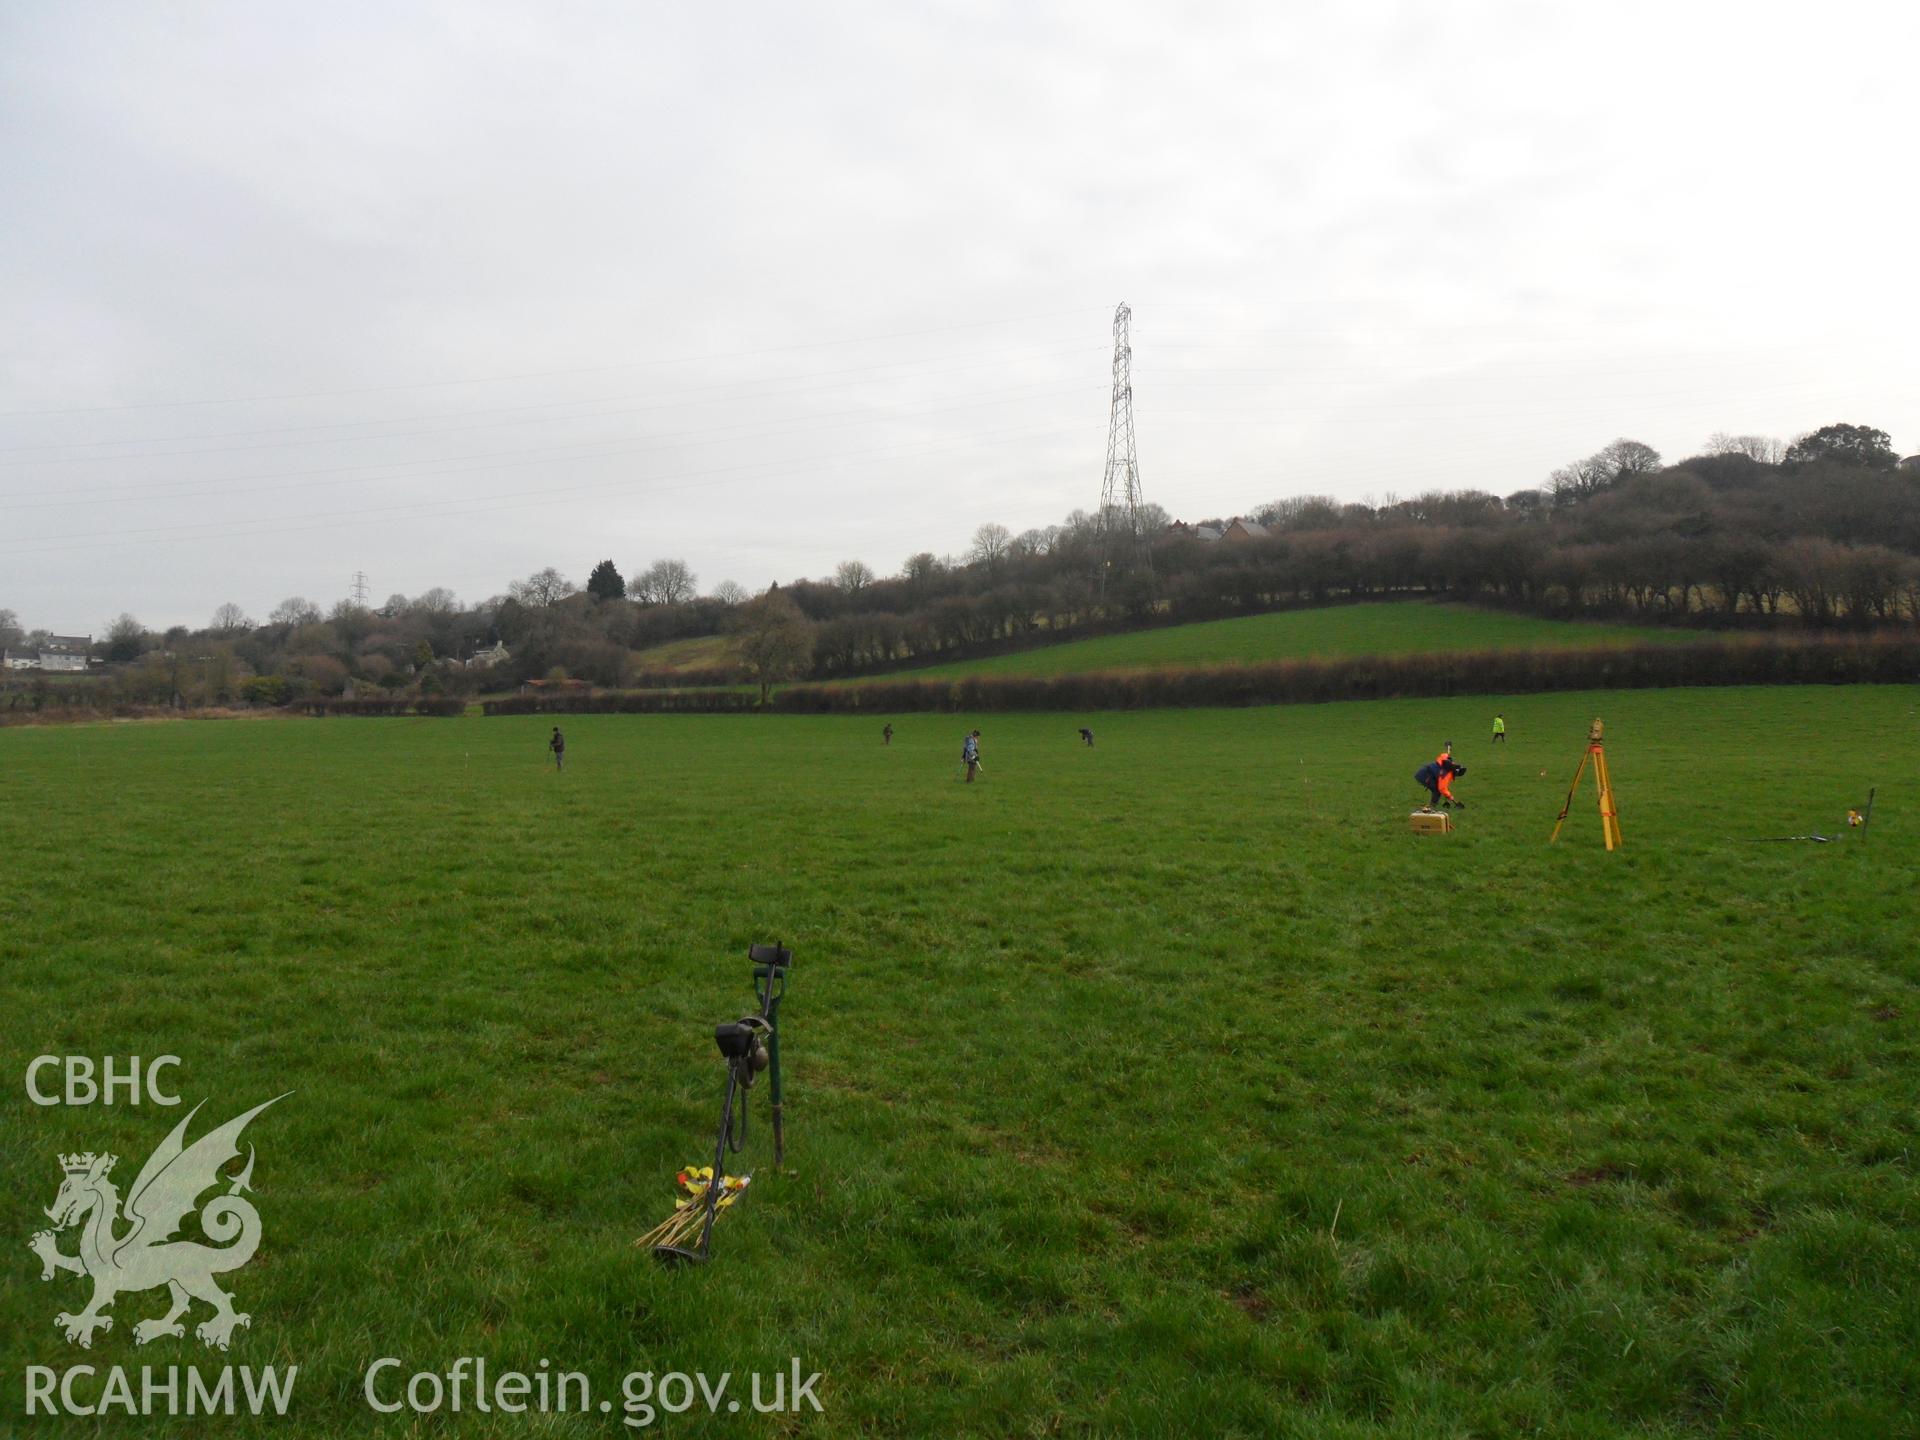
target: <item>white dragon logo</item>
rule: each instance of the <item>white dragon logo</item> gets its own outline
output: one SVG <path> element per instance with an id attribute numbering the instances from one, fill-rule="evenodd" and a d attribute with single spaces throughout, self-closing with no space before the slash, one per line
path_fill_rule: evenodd
<path id="1" fill-rule="evenodd" d="M 144 1344 L 164 1336 L 184 1337 L 180 1318 L 195 1298 L 213 1306 L 216 1314 L 196 1327 L 196 1335 L 208 1346 L 226 1350 L 235 1327 L 250 1325 L 250 1315 L 233 1310 L 231 1295 L 220 1288 L 213 1277 L 245 1265 L 255 1253 L 261 1233 L 260 1214 L 240 1192 L 249 1190 L 255 1155 L 249 1144 L 247 1164 L 236 1176 L 222 1177 L 219 1168 L 238 1155 L 238 1139 L 246 1124 L 285 1094 L 259 1105 L 185 1146 L 186 1127 L 202 1106 L 196 1106 L 149 1157 L 129 1190 L 122 1217 L 119 1190 L 108 1178 L 119 1157 L 92 1153 L 59 1156 L 65 1177 L 53 1205 L 45 1211 L 55 1228 L 35 1233 L 28 1247 L 41 1258 L 43 1282 L 63 1271 L 90 1276 L 95 1286 L 91 1300 L 79 1315 L 61 1312 L 55 1322 L 68 1340 L 90 1349 L 95 1331 L 110 1331 L 114 1320 L 101 1312 L 120 1294 L 168 1286 L 172 1303 L 166 1316 L 134 1324 L 136 1343 Z M 215 1245 L 172 1239 L 204 1191 L 224 1180 L 231 1186 L 199 1210 L 200 1228 Z M 56 1232 L 82 1223 L 77 1255 L 57 1250 Z M 118 1233 L 123 1217 L 132 1228 Z"/>

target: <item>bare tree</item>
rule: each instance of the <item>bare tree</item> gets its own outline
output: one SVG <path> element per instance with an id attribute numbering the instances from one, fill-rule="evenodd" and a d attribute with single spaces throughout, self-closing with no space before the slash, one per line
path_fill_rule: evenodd
<path id="1" fill-rule="evenodd" d="M 253 629 L 254 623 L 237 603 L 225 602 L 214 611 L 210 628 L 223 633 L 231 633 Z"/>
<path id="2" fill-rule="evenodd" d="M 1332 529 L 1340 523 L 1340 502 L 1330 495 L 1299 495 L 1270 502 L 1253 511 L 1254 519 L 1272 529 L 1293 530 Z"/>
<path id="3" fill-rule="evenodd" d="M 1556 505 L 1569 504 L 1601 492 L 1634 475 L 1656 472 L 1661 466 L 1661 457 L 1657 451 L 1641 442 L 1623 438 L 1615 441 L 1589 457 L 1554 470 L 1549 477 L 1547 488 Z"/>
<path id="4" fill-rule="evenodd" d="M 692 599 L 696 594 L 696 578 L 684 561 L 673 559 L 659 560 L 635 577 L 628 587 L 629 596 L 650 604 L 680 604 Z"/>
<path id="5" fill-rule="evenodd" d="M 1706 441 L 1705 452 L 1712 455 L 1742 455 L 1760 464 L 1777 465 L 1783 459 L 1785 446 L 1779 439 L 1753 434 L 1732 435 L 1725 432 L 1717 432 Z"/>
<path id="6" fill-rule="evenodd" d="M 1661 468 L 1662 458 L 1657 450 L 1639 441 L 1621 437 L 1596 453 L 1591 462 L 1603 469 L 1610 470 L 1614 479 L 1623 479 L 1632 475 L 1653 473 Z"/>
<path id="7" fill-rule="evenodd" d="M 546 608 L 577 592 L 578 587 L 551 566 L 530 575 L 526 580 L 513 582 L 509 587 L 509 596 L 530 608 Z"/>
<path id="8" fill-rule="evenodd" d="M 730 579 L 719 583 L 712 592 L 712 599 L 729 607 L 740 605 L 749 598 L 748 593 L 743 586 Z"/>
<path id="9" fill-rule="evenodd" d="M 350 651 L 373 632 L 376 618 L 370 610 L 349 599 L 343 599 L 335 604 L 329 613 L 328 619 L 335 633 Z"/>
<path id="10" fill-rule="evenodd" d="M 969 560 L 986 565 L 989 570 L 996 570 L 1006 555 L 1012 533 L 1004 525 L 989 522 L 978 527 L 974 533 L 968 555 Z"/>
<path id="11" fill-rule="evenodd" d="M 1046 529 L 1030 528 L 1015 536 L 1009 543 L 1009 553 L 1016 558 L 1023 559 L 1040 557 L 1046 555 L 1052 540 Z"/>
<path id="12" fill-rule="evenodd" d="M 835 582 L 848 596 L 857 596 L 875 581 L 875 573 L 863 562 L 856 559 L 842 562 L 835 571 Z"/>
<path id="13" fill-rule="evenodd" d="M 766 702 L 772 685 L 803 675 L 813 659 L 814 629 L 791 600 L 775 589 L 742 607 L 735 642 L 735 654 L 751 678 L 759 684 L 762 704 Z"/>
<path id="14" fill-rule="evenodd" d="M 24 633 L 19 624 L 17 614 L 9 609 L 0 609 L 0 648 L 15 646 L 24 638 Z"/>
<path id="15" fill-rule="evenodd" d="M 282 601 L 270 612 L 269 621 L 275 625 L 300 626 L 318 623 L 323 617 L 318 605 L 304 597 L 292 596 Z"/>
<path id="16" fill-rule="evenodd" d="M 459 611 L 460 605 L 455 593 L 444 587 L 432 587 L 413 600 L 409 608 L 426 615 L 441 616 L 454 614 Z"/>

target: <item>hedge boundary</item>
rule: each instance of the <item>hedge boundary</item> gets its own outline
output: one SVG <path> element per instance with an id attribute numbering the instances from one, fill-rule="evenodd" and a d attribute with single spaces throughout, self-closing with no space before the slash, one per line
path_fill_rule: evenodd
<path id="1" fill-rule="evenodd" d="M 1785 684 L 1909 683 L 1920 679 L 1920 632 L 1846 636 L 1818 636 L 1607 648 L 1487 651 L 1281 661 L 1227 666 L 1096 672 L 1051 676 L 980 676 L 947 680 L 788 685 L 763 705 L 755 692 L 731 690 L 626 691 L 564 696 L 520 696 L 482 702 L 486 716 L 588 713 L 694 713 L 883 714 L 918 712 L 1075 711 L 1256 705 L 1584 690 Z"/>
<path id="2" fill-rule="evenodd" d="M 397 698 L 348 699 L 323 699 L 295 702 L 286 708 L 295 712 L 318 717 L 347 716 L 378 717 L 410 716 L 433 717 L 453 717 L 465 714 L 468 703 L 464 698 L 440 696 L 417 696 Z"/>

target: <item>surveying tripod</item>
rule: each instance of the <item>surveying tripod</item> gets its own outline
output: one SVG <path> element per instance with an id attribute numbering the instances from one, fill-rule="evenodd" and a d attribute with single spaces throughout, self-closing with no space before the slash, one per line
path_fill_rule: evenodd
<path id="1" fill-rule="evenodd" d="M 1598 792 L 1598 803 L 1606 849 L 1611 852 L 1621 845 L 1622 840 L 1603 742 L 1603 723 L 1597 717 L 1590 726 L 1587 748 L 1577 768 L 1565 802 L 1557 818 L 1549 843 L 1555 843 L 1571 808 L 1582 778 L 1590 764 L 1593 770 Z"/>

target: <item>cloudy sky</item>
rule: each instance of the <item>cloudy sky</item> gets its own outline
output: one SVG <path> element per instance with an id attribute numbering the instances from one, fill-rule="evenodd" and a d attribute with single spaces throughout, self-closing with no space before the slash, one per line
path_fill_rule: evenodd
<path id="1" fill-rule="evenodd" d="M 364 571 L 374 599 L 444 585 L 473 601 L 546 564 L 579 579 L 603 556 L 629 573 L 664 555 L 755 589 L 857 557 L 889 574 L 913 551 L 959 552 L 979 522 L 1042 526 L 1100 498 L 1114 305 L 1132 304 L 1136 417 L 1144 493 L 1177 516 L 1227 515 L 1303 491 L 1360 499 L 1470 486 L 1508 494 L 1622 434 L 1679 458 L 1717 430 L 1788 436 L 1838 419 L 1880 426 L 1904 454 L 1920 450 L 1918 6 L 1748 3 L 857 4 L 99 3 L 9 1 L 0 17 L 0 602 L 29 625 L 97 634 L 113 614 L 200 625 L 227 599 L 260 616 L 291 593 L 331 603 Z"/>

